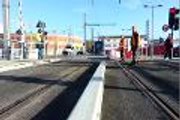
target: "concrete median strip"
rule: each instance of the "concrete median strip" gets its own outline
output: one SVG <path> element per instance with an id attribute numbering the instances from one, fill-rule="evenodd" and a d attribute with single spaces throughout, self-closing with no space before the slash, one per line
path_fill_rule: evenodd
<path id="1" fill-rule="evenodd" d="M 101 63 L 98 67 L 93 76 L 89 82 L 83 93 L 80 98 L 78 102 L 72 111 L 69 117 L 68 116 L 68 120 L 100 120 L 101 116 L 101 108 L 103 96 L 104 88 L 104 77 L 106 68 L 106 64 L 105 62 L 101 62 Z"/>

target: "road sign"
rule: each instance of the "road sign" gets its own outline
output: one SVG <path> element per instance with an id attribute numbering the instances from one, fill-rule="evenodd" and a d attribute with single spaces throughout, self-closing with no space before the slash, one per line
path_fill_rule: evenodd
<path id="1" fill-rule="evenodd" d="M 165 25 L 163 25 L 162 29 L 165 33 L 166 32 L 169 30 L 169 27 L 166 23 Z"/>

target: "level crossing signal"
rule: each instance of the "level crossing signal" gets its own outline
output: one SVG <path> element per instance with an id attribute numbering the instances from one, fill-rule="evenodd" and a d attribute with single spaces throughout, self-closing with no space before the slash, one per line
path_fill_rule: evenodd
<path id="1" fill-rule="evenodd" d="M 172 8 L 170 8 L 169 11 L 169 28 L 174 30 L 178 30 L 179 28 L 179 17 L 175 17 L 179 14 L 180 14 L 179 10 L 180 12 L 180 10 L 174 7 Z"/>

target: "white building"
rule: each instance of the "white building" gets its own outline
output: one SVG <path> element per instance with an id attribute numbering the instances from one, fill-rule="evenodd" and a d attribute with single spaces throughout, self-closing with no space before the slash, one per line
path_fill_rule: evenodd
<path id="1" fill-rule="evenodd" d="M 104 52 L 105 54 L 114 58 L 118 58 L 120 57 L 119 46 L 120 41 L 122 37 L 121 35 L 119 36 L 100 36 L 99 39 L 100 40 L 104 42 Z M 124 36 L 126 39 L 126 47 L 127 51 L 130 51 L 131 49 L 131 43 L 130 45 L 131 37 L 133 36 Z M 144 40 L 145 35 L 144 37 L 144 35 L 139 36 L 141 37 L 141 47 L 145 47 L 147 45 L 147 41 Z"/>

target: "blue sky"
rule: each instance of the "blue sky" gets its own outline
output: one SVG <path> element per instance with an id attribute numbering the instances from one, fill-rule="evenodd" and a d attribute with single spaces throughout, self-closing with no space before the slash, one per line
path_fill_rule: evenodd
<path id="1" fill-rule="evenodd" d="M 73 35 L 77 35 L 83 37 L 83 13 L 87 12 L 87 23 L 116 23 L 116 26 L 102 27 L 94 27 L 95 35 L 119 35 L 123 33 L 126 34 L 131 34 L 131 32 L 126 31 L 122 31 L 122 29 L 129 29 L 133 25 L 137 25 L 141 35 L 145 33 L 145 21 L 149 18 L 151 22 L 151 9 L 143 8 L 144 3 L 145 4 L 153 5 L 161 4 L 164 6 L 161 8 L 156 8 L 155 11 L 155 38 L 159 38 L 160 36 L 165 37 L 167 33 L 162 32 L 162 25 L 167 24 L 168 22 L 168 12 L 169 8 L 174 6 L 178 8 L 179 0 L 121 0 L 121 4 L 118 4 L 118 0 L 94 0 L 94 5 L 91 4 L 91 0 L 23 0 L 23 9 L 24 21 L 27 26 L 27 31 L 30 32 L 30 31 L 37 32 L 35 26 L 38 20 L 46 21 L 47 26 L 46 30 L 50 33 L 55 30 L 60 34 L 67 34 L 70 30 Z M 14 32 L 18 27 L 19 22 L 18 21 L 18 0 L 10 0 L 11 6 L 10 5 L 11 15 L 11 31 Z M 90 37 L 90 26 L 87 30 L 88 37 Z M 0 22 L 2 25 L 2 15 L 0 17 Z M 176 36 L 178 35 L 178 32 L 175 32 Z M 1 8 L 0 14 L 2 14 L 2 9 Z M 0 0 L 1 4 L 3 0 Z"/>

